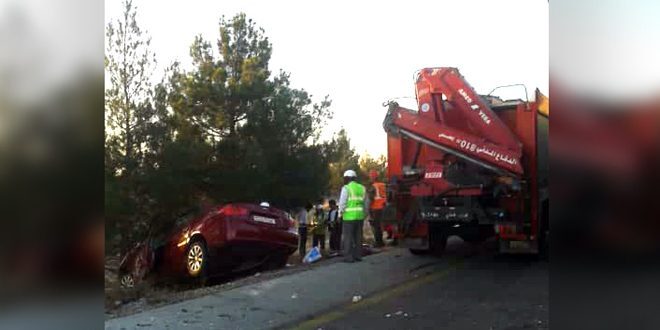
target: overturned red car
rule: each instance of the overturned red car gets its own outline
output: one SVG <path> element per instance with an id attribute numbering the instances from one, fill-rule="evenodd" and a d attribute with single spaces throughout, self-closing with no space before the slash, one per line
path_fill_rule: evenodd
<path id="1" fill-rule="evenodd" d="M 298 235 L 293 221 L 288 213 L 265 204 L 259 205 L 244 203 L 231 203 L 214 207 L 198 216 L 190 218 L 181 217 L 172 233 L 160 240 L 150 238 L 137 244 L 122 260 L 120 266 L 120 280 L 123 287 L 132 287 L 149 273 L 154 272 L 160 277 L 183 279 L 201 279 L 216 275 L 239 271 L 261 266 L 276 268 L 285 266 L 288 258 L 297 249 Z"/>

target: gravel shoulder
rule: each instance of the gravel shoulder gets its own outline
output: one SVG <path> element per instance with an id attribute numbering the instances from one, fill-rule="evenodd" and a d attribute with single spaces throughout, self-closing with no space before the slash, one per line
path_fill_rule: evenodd
<path id="1" fill-rule="evenodd" d="M 331 307 L 349 302 L 356 296 L 369 296 L 389 287 L 415 278 L 421 272 L 449 266 L 446 261 L 432 261 L 410 255 L 406 250 L 395 248 L 365 257 L 362 262 L 350 264 L 331 259 L 323 263 L 299 267 L 308 269 L 294 270 L 285 270 L 288 274 L 259 275 L 256 282 L 248 283 L 254 279 L 247 279 L 229 288 L 217 290 L 213 288 L 200 297 L 158 307 L 130 315 L 106 320 L 106 329 L 129 329 L 150 327 L 160 329 L 185 327 L 191 329 L 221 328 L 226 329 L 258 329 L 279 327 L 318 315 Z"/>
<path id="2" fill-rule="evenodd" d="M 131 289 L 122 289 L 118 281 L 117 270 L 119 262 L 117 257 L 110 257 L 106 259 L 105 293 L 105 318 L 108 319 L 126 316 L 147 311 L 156 308 L 179 302 L 214 294 L 280 277 L 327 266 L 340 261 L 340 258 L 330 258 L 326 257 L 312 264 L 304 264 L 300 262 L 301 258 L 297 252 L 290 256 L 286 267 L 280 269 L 267 271 L 251 270 L 227 275 L 212 279 L 208 285 L 203 287 L 192 287 L 184 283 L 164 285 L 156 285 L 153 278 L 148 278 L 142 283 Z M 392 249 L 387 247 L 383 249 L 370 249 L 371 253 L 375 254 Z"/>

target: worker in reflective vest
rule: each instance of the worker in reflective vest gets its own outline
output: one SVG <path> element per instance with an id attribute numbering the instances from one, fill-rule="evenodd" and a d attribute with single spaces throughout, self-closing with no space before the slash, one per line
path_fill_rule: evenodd
<path id="1" fill-rule="evenodd" d="M 354 170 L 347 170 L 344 174 L 344 185 L 341 190 L 339 202 L 339 216 L 342 220 L 343 249 L 344 261 L 349 262 L 361 261 L 362 235 L 363 223 L 368 211 L 368 198 L 365 187 L 356 181 L 358 176 Z"/>
<path id="2" fill-rule="evenodd" d="M 386 191 L 384 183 L 377 181 L 378 174 L 376 170 L 371 170 L 369 174 L 371 184 L 368 191 L 369 197 L 371 201 L 369 209 L 370 221 L 374 235 L 376 248 L 384 246 L 383 239 L 383 232 L 382 223 L 383 211 L 386 201 Z"/>

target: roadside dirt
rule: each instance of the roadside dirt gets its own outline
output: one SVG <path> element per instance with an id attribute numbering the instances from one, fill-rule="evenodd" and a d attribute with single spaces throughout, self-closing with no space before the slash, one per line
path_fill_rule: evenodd
<path id="1" fill-rule="evenodd" d="M 120 285 L 117 272 L 119 264 L 119 257 L 114 256 L 106 257 L 105 266 L 105 301 L 106 319 L 129 315 L 166 305 L 211 294 L 215 294 L 227 290 L 299 272 L 308 270 L 338 262 L 342 259 L 337 257 L 328 258 L 327 254 L 320 260 L 312 264 L 301 264 L 301 257 L 297 252 L 290 256 L 286 267 L 280 269 L 262 272 L 254 270 L 237 273 L 211 279 L 206 286 L 201 287 L 188 284 L 172 284 L 168 285 L 154 284 L 154 279 L 149 277 L 131 289 L 123 289 Z M 370 254 L 380 252 L 389 248 L 380 249 L 368 249 Z"/>

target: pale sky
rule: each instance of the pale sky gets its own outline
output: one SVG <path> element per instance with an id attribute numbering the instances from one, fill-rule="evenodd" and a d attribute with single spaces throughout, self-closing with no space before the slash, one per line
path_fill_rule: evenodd
<path id="1" fill-rule="evenodd" d="M 325 137 L 344 127 L 359 154 L 368 153 L 375 156 L 386 153 L 386 135 L 381 126 L 386 110 L 382 105 L 384 101 L 398 97 L 414 97 L 413 72 L 424 67 L 456 66 L 475 89 L 484 95 L 497 86 L 520 83 L 525 84 L 531 99 L 536 87 L 548 96 L 548 14 L 547 0 L 470 1 L 322 1 L 190 0 L 186 1 L 156 0 L 135 0 L 138 10 L 138 24 L 152 36 L 152 47 L 159 61 L 158 78 L 162 76 L 163 68 L 175 60 L 181 61 L 185 68 L 189 68 L 189 47 L 195 35 L 201 34 L 214 45 L 218 37 L 218 22 L 221 15 L 229 17 L 242 11 L 264 29 L 274 48 L 270 68 L 273 73 L 281 69 L 291 73 L 292 86 L 306 89 L 319 102 L 325 94 L 330 96 L 335 117 L 325 129 Z M 121 15 L 121 0 L 106 0 L 105 9 L 106 22 Z M 510 88 L 497 93 L 504 98 L 525 98 L 522 88 Z M 410 108 L 417 108 L 414 99 L 401 99 L 398 103 Z"/>

